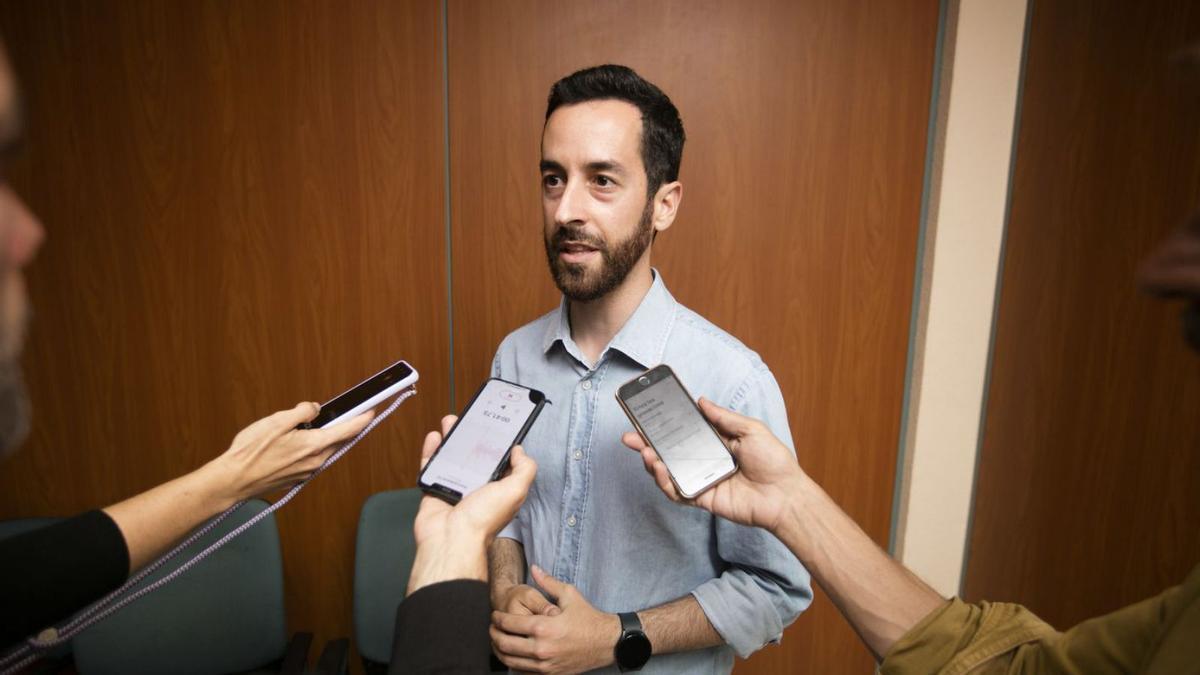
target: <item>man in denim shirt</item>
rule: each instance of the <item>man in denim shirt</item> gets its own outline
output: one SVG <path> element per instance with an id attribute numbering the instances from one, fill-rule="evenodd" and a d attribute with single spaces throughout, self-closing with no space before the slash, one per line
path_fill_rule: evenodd
<path id="1" fill-rule="evenodd" d="M 495 357 L 493 375 L 542 390 L 553 403 L 534 425 L 523 446 L 541 468 L 526 503 L 491 547 L 493 645 L 501 660 L 515 671 L 576 672 L 602 668 L 670 673 L 729 673 L 735 652 L 743 657 L 776 640 L 812 599 L 809 574 L 774 536 L 669 502 L 642 474 L 641 461 L 621 446 L 621 435 L 632 428 L 613 396 L 620 385 L 657 363 L 669 363 L 692 393 L 764 421 L 779 438 L 791 439 L 782 397 L 771 372 L 752 350 L 674 300 L 649 260 L 654 236 L 672 225 L 683 194 L 678 174 L 685 134 L 677 110 L 664 93 L 626 67 L 602 66 L 577 72 L 552 86 L 543 136 L 541 169 L 546 253 L 552 274 L 564 297 L 558 309 L 506 336 Z"/>

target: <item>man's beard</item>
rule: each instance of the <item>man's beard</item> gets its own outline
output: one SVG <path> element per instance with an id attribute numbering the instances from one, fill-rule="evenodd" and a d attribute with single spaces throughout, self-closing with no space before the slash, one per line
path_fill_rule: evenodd
<path id="1" fill-rule="evenodd" d="M 581 228 L 560 227 L 551 237 L 544 238 L 545 249 L 551 273 L 557 287 L 570 301 L 587 302 L 603 297 L 619 286 L 649 246 L 653 238 L 652 218 L 653 214 L 653 200 L 648 200 L 635 232 L 626 239 L 610 247 L 604 240 L 586 235 Z M 601 257 L 600 270 L 591 272 L 582 264 L 564 262 L 559 257 L 560 248 L 567 243 L 579 243 L 595 248 Z"/>
<path id="2" fill-rule="evenodd" d="M 28 301 L 25 296 L 23 282 L 8 279 L 2 295 L 5 304 L 0 315 L 0 459 L 7 457 L 20 447 L 28 435 L 30 428 L 31 408 L 20 363 L 21 354 L 29 318 Z"/>
<path id="3" fill-rule="evenodd" d="M 1183 331 L 1185 340 L 1190 347 L 1195 351 L 1200 352 L 1200 298 L 1190 302 L 1184 309 L 1181 316 L 1183 325 Z"/>

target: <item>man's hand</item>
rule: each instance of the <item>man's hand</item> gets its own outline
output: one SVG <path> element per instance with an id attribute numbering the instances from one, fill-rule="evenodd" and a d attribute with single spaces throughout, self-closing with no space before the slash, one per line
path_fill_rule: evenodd
<path id="1" fill-rule="evenodd" d="M 409 595 L 424 586 L 437 582 L 458 579 L 487 580 L 486 547 L 499 530 L 511 520 L 523 502 L 536 474 L 536 463 L 524 453 L 520 445 L 512 449 L 509 470 L 505 477 L 481 487 L 453 506 L 433 496 L 424 496 L 414 523 L 414 537 L 418 546 L 408 590 Z M 456 420 L 454 415 L 443 417 L 441 434 L 435 431 L 427 434 L 422 450 L 421 469 L 427 463 Z"/>
<path id="2" fill-rule="evenodd" d="M 613 649 L 621 633 L 619 618 L 614 614 L 608 614 L 593 608 L 574 586 L 558 581 L 534 565 L 531 569 L 535 581 L 554 598 L 559 611 L 553 614 L 493 612 L 493 624 L 490 631 L 494 649 L 502 662 L 513 670 L 538 673 L 577 673 L 611 665 L 614 661 Z"/>
<path id="3" fill-rule="evenodd" d="M 494 604 L 498 610 L 509 614 L 524 615 L 534 615 L 543 614 L 549 616 L 553 616 L 561 613 L 560 608 L 554 604 L 542 593 L 536 589 L 526 584 L 516 584 L 499 594 L 499 600 Z"/>
<path id="4" fill-rule="evenodd" d="M 791 451 L 772 434 L 761 422 L 730 411 L 702 398 L 699 405 L 706 417 L 725 438 L 739 464 L 739 471 L 691 500 L 682 498 L 670 478 L 669 472 L 655 451 L 635 431 L 624 434 L 622 440 L 629 448 L 640 453 L 646 468 L 663 492 L 673 501 L 696 506 L 737 523 L 764 528 L 777 534 L 786 519 L 791 497 L 795 495 L 806 478 Z"/>

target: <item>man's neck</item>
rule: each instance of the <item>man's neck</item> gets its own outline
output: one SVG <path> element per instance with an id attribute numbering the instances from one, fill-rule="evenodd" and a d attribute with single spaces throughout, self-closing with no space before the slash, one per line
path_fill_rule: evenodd
<path id="1" fill-rule="evenodd" d="M 572 339 L 580 349 L 589 366 L 595 365 L 603 351 L 637 309 L 653 284 L 653 274 L 647 261 L 636 266 L 618 287 L 604 296 L 590 302 L 569 301 L 569 320 Z"/>

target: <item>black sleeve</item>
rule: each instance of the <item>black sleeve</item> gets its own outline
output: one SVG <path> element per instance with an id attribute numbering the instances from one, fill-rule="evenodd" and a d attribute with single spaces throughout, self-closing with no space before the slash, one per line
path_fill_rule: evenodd
<path id="1" fill-rule="evenodd" d="M 129 556 L 125 541 L 115 522 L 104 512 L 95 510 L 61 522 L 0 541 L 0 634 L 0 650 L 61 621 L 119 586 L 128 576 Z"/>
<path id="2" fill-rule="evenodd" d="M 469 673 L 489 673 L 492 650 L 488 630 L 491 610 L 488 586 L 483 581 L 457 580 L 430 585 L 417 591 L 402 602 L 397 611 L 392 659 L 389 670 L 391 674 L 411 673 L 432 674 Z"/>

